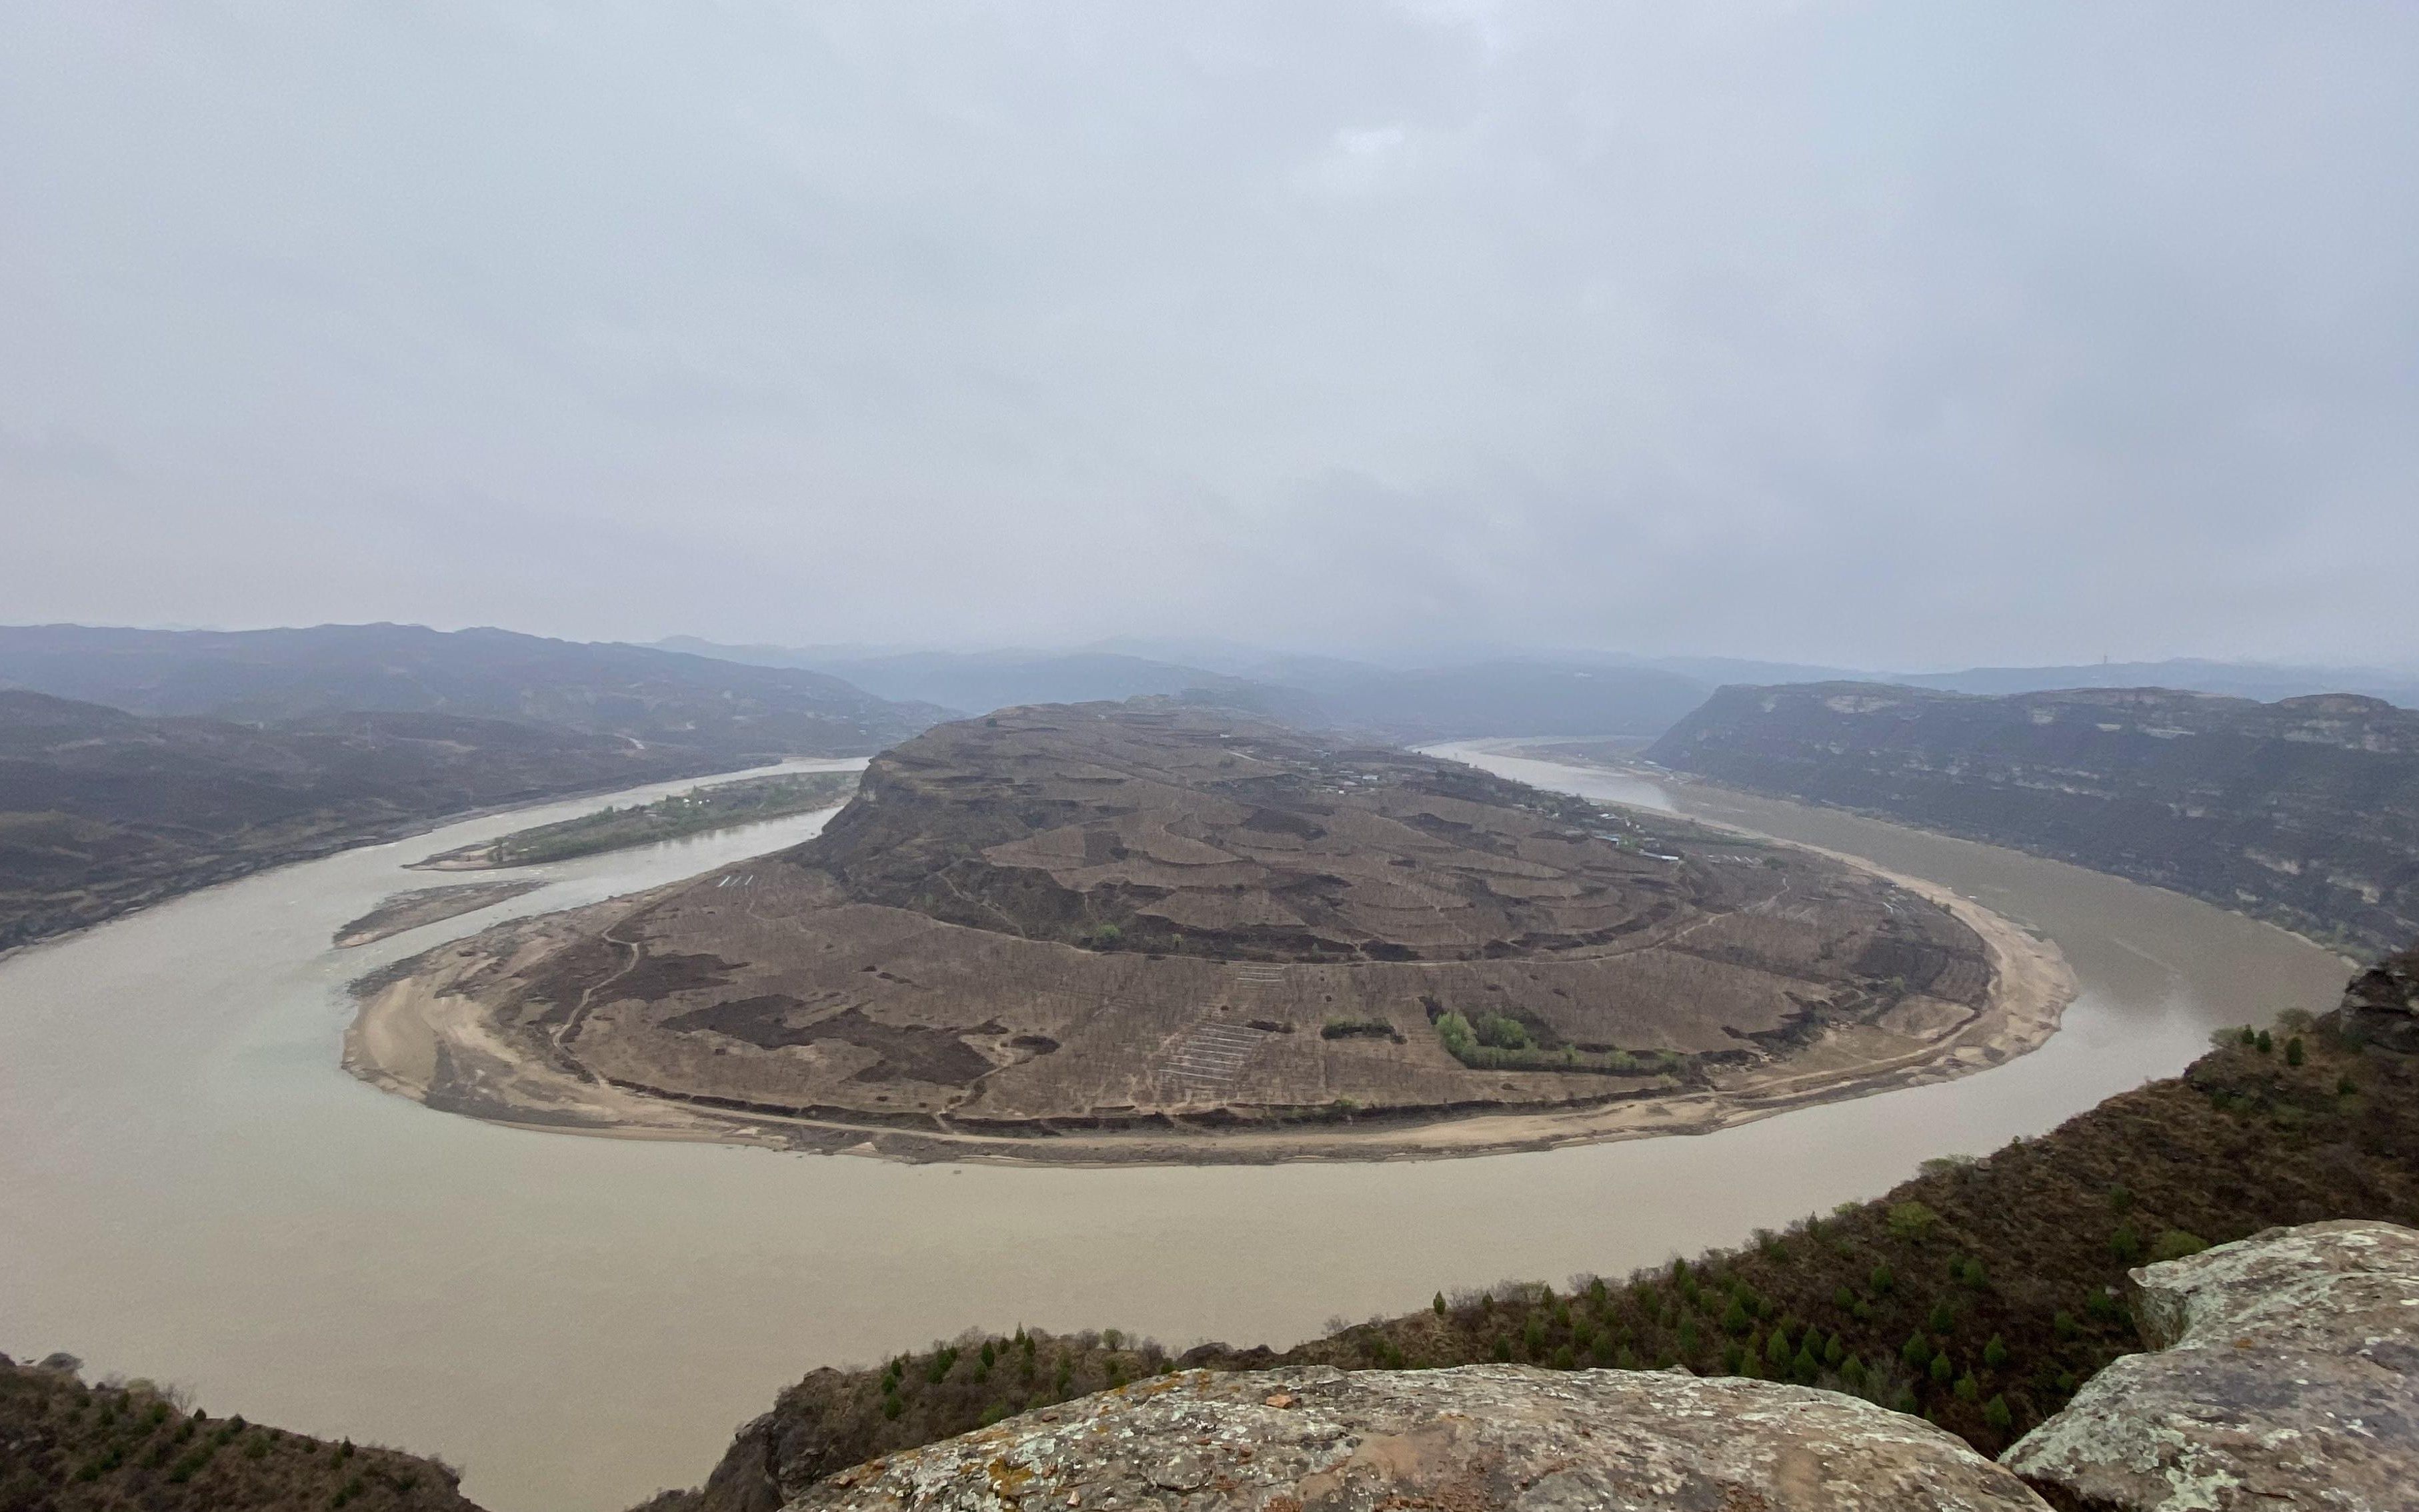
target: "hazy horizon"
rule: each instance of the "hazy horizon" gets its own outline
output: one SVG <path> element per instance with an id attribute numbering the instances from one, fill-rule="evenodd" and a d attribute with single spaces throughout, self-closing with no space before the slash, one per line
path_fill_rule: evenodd
<path id="1" fill-rule="evenodd" d="M 1199 639 L 1110 636 L 1083 640 L 787 643 L 769 640 L 723 640 L 675 632 L 641 641 L 560 635 L 551 639 L 628 644 L 712 655 L 745 652 L 780 653 L 798 657 L 798 665 L 933 657 L 992 658 L 1004 661 L 1091 656 L 1120 656 L 1246 677 L 1271 672 L 1288 662 L 1321 662 L 1404 671 L 1449 669 L 1501 662 L 1571 667 L 1630 665 L 1681 671 L 1709 682 L 1753 681 L 1763 669 L 1853 676 L 1934 678 L 1962 673 L 2142 667 L 2289 674 L 2330 674 L 2397 685 L 2402 678 L 2419 679 L 2419 663 L 2294 661 L 2275 658 L 2178 656 L 2151 658 L 2104 658 L 2065 663 L 1973 662 L 1862 666 L 1797 661 L 1790 657 L 1699 654 L 1685 650 L 1652 656 L 1621 648 L 1506 643 L 1334 646 Z M 162 623 L 109 625 L 88 621 L 60 621 L 54 624 L 173 633 L 235 634 L 334 627 L 363 627 L 364 622 L 240 625 Z M 478 624 L 432 625 L 420 622 L 377 622 L 447 633 L 471 629 L 541 635 L 513 625 Z M 2391 690 L 2407 704 L 2411 689 L 2395 686 Z M 2324 684 L 2324 690 L 2361 691 L 2353 687 Z"/>
<path id="2" fill-rule="evenodd" d="M 1198 639 L 1413 659 L 1513 648 L 1735 657 L 1906 671 L 2201 657 L 2288 665 L 2419 666 L 2419 615 L 2385 611 L 2419 575 L 2418 10 L 2387 6 L 2034 7 L 2000 11 L 1756 0 L 1687 8 L 1482 0 L 1158 8 L 733 4 L 677 11 L 501 2 L 371 13 L 292 5 L 19 8 L 0 22 L 0 492 L 9 502 L 0 619 L 117 624 L 480 623 L 575 639 L 966 647 Z"/>

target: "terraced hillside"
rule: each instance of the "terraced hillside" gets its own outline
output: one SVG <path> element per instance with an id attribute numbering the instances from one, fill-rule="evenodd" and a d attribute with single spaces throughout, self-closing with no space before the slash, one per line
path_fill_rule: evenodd
<path id="1" fill-rule="evenodd" d="M 1559 1108 L 1711 1089 L 1783 1065 L 1822 1079 L 1918 1059 L 1992 1017 L 1996 957 L 1969 925 L 1913 889 L 1832 859 L 1671 820 L 1623 814 L 1397 749 L 1351 747 L 1166 701 L 1018 709 L 938 728 L 874 760 L 855 798 L 816 841 L 665 890 L 494 932 L 433 960 L 385 1006 L 479 1003 L 485 1028 L 452 1041 L 421 1093 L 462 1105 L 540 1098 L 561 1117 L 588 1117 L 597 1087 L 740 1114 L 882 1122 L 964 1133 L 1055 1133 L 1185 1119 L 1250 1122 L 1365 1114 Z M 568 1076 L 579 1083 L 558 1097 L 531 1081 Z"/>

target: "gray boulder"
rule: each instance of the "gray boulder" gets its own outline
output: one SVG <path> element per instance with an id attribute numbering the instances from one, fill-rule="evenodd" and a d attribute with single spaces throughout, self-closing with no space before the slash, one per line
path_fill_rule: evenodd
<path id="1" fill-rule="evenodd" d="M 2379 1222 L 2337 1221 L 2280 1229 L 2131 1273 L 2136 1320 L 2156 1352 L 2124 1356 L 2088 1382 L 2069 1406 L 2008 1449 L 2001 1460 L 2058 1505 L 2100 1512 L 2226 1512 L 2310 1507 L 2340 1512 L 2405 1512 L 2419 1504 L 2419 1232 Z"/>
<path id="2" fill-rule="evenodd" d="M 1687 1512 L 2047 1512 L 2016 1477 L 1928 1424 L 1846 1396 L 1763 1381 L 1619 1371 L 1566 1372 L 1491 1365 L 1412 1372 L 1341 1372 L 1325 1366 L 1230 1374 L 1188 1371 L 1060 1405 L 835 1474 L 790 1504 L 795 1509 L 934 1509 L 1248 1508 L 1274 1512 L 1368 1512 L 1391 1507 Z"/>

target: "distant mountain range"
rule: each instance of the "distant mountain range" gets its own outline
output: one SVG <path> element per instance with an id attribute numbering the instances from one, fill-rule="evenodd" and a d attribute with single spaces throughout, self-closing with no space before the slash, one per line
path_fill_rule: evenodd
<path id="1" fill-rule="evenodd" d="M 2323 693 L 2350 693 L 2374 698 L 2406 708 L 2419 708 L 2419 674 L 2380 669 L 2273 665 L 2181 658 L 2151 662 L 2109 662 L 2050 667 L 1979 668 L 1955 672 L 1903 674 L 1866 679 L 1975 694 L 2000 695 L 2072 688 L 2164 687 L 2268 702 Z M 1769 682 L 1795 682 L 1831 679 L 1787 677 L 1756 680 Z"/>
<path id="2" fill-rule="evenodd" d="M 63 625 L 0 627 L 0 684 L 155 717 L 202 716 L 237 721 L 271 723 L 336 712 L 431 713 L 519 721 L 623 738 L 642 746 L 682 748 L 737 764 L 793 755 L 868 755 L 934 723 L 942 710 L 897 704 L 827 675 L 623 644 L 573 642 L 485 628 L 441 632 L 413 625 L 366 625 L 238 632 L 139 630 Z"/>
<path id="3" fill-rule="evenodd" d="M 1659 737 L 1729 683 L 1807 684 L 1829 677 L 1828 668 L 1720 659 L 1518 654 L 1425 668 L 1268 653 L 1227 643 L 1105 645 L 1071 651 L 914 652 L 669 641 L 654 646 L 575 642 L 495 630 L 369 625 L 238 632 L 47 626 L 0 627 L 0 695 L 15 690 L 0 710 L 0 944 L 90 921 L 202 883 L 432 822 L 459 810 L 746 766 L 793 755 L 870 755 L 949 717 L 1014 705 L 1163 696 L 1408 744 L 1486 736 Z M 2358 692 L 2419 706 L 2419 679 L 2369 671 L 2177 661 L 1919 674 L 1880 680 L 1899 687 L 1981 692 L 2146 684 L 2270 700 L 2317 692 Z"/>
<path id="4" fill-rule="evenodd" d="M 829 676 L 631 646 L 580 644 L 485 629 L 451 633 L 385 625 L 236 633 L 97 629 L 74 626 L 0 627 L 0 949 L 103 919 L 198 887 L 431 825 L 451 814 L 759 764 L 791 755 L 870 755 L 932 724 L 941 710 L 883 700 Z"/>
<path id="5" fill-rule="evenodd" d="M 917 652 L 853 657 L 829 651 L 722 645 L 683 637 L 656 643 L 664 649 L 824 672 L 889 699 L 936 703 L 966 715 L 1018 705 L 1162 695 L 1232 707 L 1302 725 L 1348 729 L 1409 742 L 1503 734 L 1654 736 L 1703 701 L 1713 684 L 1654 668 L 1511 659 L 1407 671 L 1338 658 L 1263 656 L 1238 672 L 1110 651 Z"/>
<path id="6" fill-rule="evenodd" d="M 2321 692 L 2353 692 L 2419 708 L 2419 676 L 2381 671 L 2182 660 L 1898 674 L 1736 658 L 1561 655 L 1506 655 L 1455 664 L 1406 669 L 1350 659 L 1256 652 L 1230 644 L 1123 643 L 1069 651 L 855 652 L 847 648 L 724 645 L 689 637 L 656 642 L 663 649 L 755 665 L 821 671 L 886 699 L 935 704 L 963 715 L 1025 704 L 1163 695 L 1215 702 L 1300 724 L 1346 728 L 1408 742 L 1507 735 L 1656 737 L 1723 686 L 1866 681 L 1991 695 L 2073 687 L 2161 687 L 2271 701 Z"/>
<path id="7" fill-rule="evenodd" d="M 2355 694 L 2319 694 L 2269 702 L 2159 688 L 2078 689 L 1987 696 L 1867 683 L 1725 687 L 1646 750 L 1647 759 L 1733 787 L 1836 805 L 2048 856 L 2197 896 L 2367 953 L 2392 950 L 2419 932 L 2419 713 Z"/>

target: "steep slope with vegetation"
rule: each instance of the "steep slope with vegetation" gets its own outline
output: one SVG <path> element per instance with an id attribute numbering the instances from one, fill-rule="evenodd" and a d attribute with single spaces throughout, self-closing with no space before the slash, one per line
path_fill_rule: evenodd
<path id="1" fill-rule="evenodd" d="M 0 627 L 0 949 L 105 919 L 189 889 L 413 829 L 448 814 L 751 765 L 793 755 L 863 755 L 926 727 L 935 711 L 884 702 L 830 677 L 626 646 L 579 644 L 485 630 L 446 634 L 411 626 L 370 625 L 237 633 L 163 632 L 66 626 Z"/>
<path id="2" fill-rule="evenodd" d="M 76 1376 L 75 1361 L 54 1356 L 39 1365 L 20 1365 L 0 1355 L 0 1512 L 314 1512 L 349 1508 L 362 1512 L 479 1512 L 456 1491 L 457 1473 L 440 1463 L 390 1449 L 327 1442 L 249 1423 L 240 1414 L 220 1420 L 146 1381 L 87 1385 Z"/>
<path id="3" fill-rule="evenodd" d="M 770 1412 L 746 1426 L 702 1490 L 664 1499 L 662 1507 L 766 1512 L 834 1471 L 1043 1405 L 1182 1366 L 1240 1369 L 1302 1363 L 1399 1369 L 1504 1361 L 1564 1367 L 1668 1368 L 1785 1380 L 1838 1389 L 1927 1417 L 1993 1456 L 2064 1405 L 2084 1380 L 2141 1344 L 2119 1290 L 2129 1268 L 2282 1226 L 2352 1216 L 2419 1225 L 2419 952 L 2405 952 L 2359 978 L 2336 1012 L 2231 1035 L 2180 1076 L 2119 1095 L 2036 1140 L 2018 1141 L 1980 1161 L 1939 1160 L 1885 1196 L 1758 1236 L 1756 1242 L 1617 1280 L 1580 1278 L 1561 1288 L 1523 1283 L 1438 1294 L 1427 1310 L 1354 1327 L 1286 1351 L 1206 1345 L 1179 1355 L 1113 1332 L 966 1337 L 858 1370 L 819 1369 L 782 1394 Z"/>
<path id="4" fill-rule="evenodd" d="M 2390 949 L 2419 929 L 2419 713 L 2357 695 L 2327 694 L 2266 703 L 2156 688 L 2070 690 L 1990 698 L 1878 685 L 1840 684 L 1725 688 L 1646 750 L 1650 760 L 1737 788 L 1836 805 L 2070 861 L 2238 908 L 2364 954 Z"/>
<path id="5" fill-rule="evenodd" d="M 421 714 L 345 714 L 259 728 L 207 718 L 149 718 L 35 693 L 0 691 L 0 949 L 100 921 L 184 891 L 422 827 L 448 814 L 586 791 L 602 791 L 711 770 L 716 759 L 694 750 L 643 750 L 609 737 L 502 720 Z"/>

